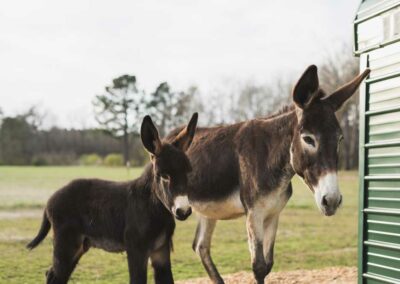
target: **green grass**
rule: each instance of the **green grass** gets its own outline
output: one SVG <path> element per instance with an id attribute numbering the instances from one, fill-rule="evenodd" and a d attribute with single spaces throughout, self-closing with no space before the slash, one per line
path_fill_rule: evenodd
<path id="1" fill-rule="evenodd" d="M 79 177 L 97 177 L 115 180 L 124 180 L 133 178 L 140 173 L 142 169 L 133 169 L 128 173 L 124 168 L 80 167 L 0 167 L 0 283 L 40 283 L 44 281 L 44 273 L 51 263 L 51 237 L 47 238 L 39 247 L 29 253 L 23 246 L 36 234 L 41 221 L 40 214 L 35 214 L 33 218 L 28 213 L 39 213 L 40 211 L 50 194 L 72 179 Z M 357 209 L 358 181 L 356 172 L 340 172 L 341 189 L 344 196 L 344 204 L 335 217 L 324 217 L 318 212 L 311 192 L 295 177 L 294 182 L 294 194 L 281 215 L 275 249 L 275 262 L 274 271 L 300 269 L 312 269 L 330 266 L 355 266 L 357 259 Z M 218 222 L 212 246 L 212 255 L 221 273 L 225 274 L 245 270 L 251 270 L 244 218 L 235 220 Z M 126 283 L 128 278 L 126 254 L 111 254 L 100 250 L 92 249 L 83 257 L 73 275 L 71 283 Z M 191 246 L 196 224 L 196 217 L 193 216 L 183 223 L 178 221 L 174 239 L 173 268 L 175 280 L 207 276 L 197 256 L 192 250 Z M 6 213 L 22 214 L 18 217 L 4 217 Z"/>
<path id="2" fill-rule="evenodd" d="M 43 206 L 52 193 L 73 179 L 84 177 L 96 177 L 114 180 L 125 180 L 135 178 L 141 173 L 142 169 L 138 168 L 127 170 L 123 168 L 91 167 L 0 167 L 0 209 L 25 208 L 35 208 Z"/>

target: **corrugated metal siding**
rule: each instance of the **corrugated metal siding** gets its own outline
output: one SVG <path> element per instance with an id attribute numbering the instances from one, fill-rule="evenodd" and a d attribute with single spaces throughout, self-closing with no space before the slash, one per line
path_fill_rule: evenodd
<path id="1" fill-rule="evenodd" d="M 360 5 L 360 6 L 357 12 L 356 18 L 359 19 L 365 18 L 380 10 L 380 9 L 388 7 L 393 4 L 398 0 L 364 0 Z"/>
<path id="2" fill-rule="evenodd" d="M 395 45 L 390 45 L 383 49 L 378 49 L 373 51 L 368 54 L 368 60 L 369 65 L 372 70 L 371 75 L 370 73 L 370 78 L 375 78 L 380 76 L 384 76 L 392 73 L 396 71 L 396 70 L 400 70 L 400 55 Z"/>
<path id="3" fill-rule="evenodd" d="M 375 1 L 368 0 L 370 1 L 365 1 L 361 4 L 354 23 L 354 39 L 355 53 L 358 54 L 364 53 L 373 50 L 378 49 L 384 46 L 400 40 L 400 0 L 387 0 Z"/>
<path id="4" fill-rule="evenodd" d="M 361 56 L 365 64 L 371 68 L 371 76 L 366 81 L 363 91 L 364 98 L 360 102 L 360 109 L 363 123 L 359 126 L 365 128 L 360 130 L 361 166 L 360 177 L 362 194 L 360 222 L 360 267 L 359 283 L 400 283 L 400 43 L 393 43 L 392 45 L 375 50 Z"/>

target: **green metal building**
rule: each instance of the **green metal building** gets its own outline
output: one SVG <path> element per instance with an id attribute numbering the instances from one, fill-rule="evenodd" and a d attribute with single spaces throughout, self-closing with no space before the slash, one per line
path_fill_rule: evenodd
<path id="1" fill-rule="evenodd" d="M 360 57 L 360 69 L 370 68 L 372 72 L 360 89 L 360 207 L 359 224 L 359 283 L 400 283 L 400 0 L 364 0 L 360 5 L 354 22 L 355 54 Z"/>

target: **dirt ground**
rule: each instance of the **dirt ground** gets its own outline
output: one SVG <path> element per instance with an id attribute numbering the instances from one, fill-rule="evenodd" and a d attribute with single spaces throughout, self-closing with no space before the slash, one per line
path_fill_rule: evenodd
<path id="1" fill-rule="evenodd" d="M 274 272 L 269 275 L 265 283 L 272 284 L 308 284 L 312 283 L 325 284 L 344 284 L 357 283 L 357 267 L 330 267 L 318 270 L 300 270 L 281 272 Z M 248 284 L 253 283 L 253 275 L 249 272 L 241 272 L 223 276 L 226 284 Z M 207 284 L 212 283 L 206 278 L 200 278 L 176 282 L 179 284 Z"/>

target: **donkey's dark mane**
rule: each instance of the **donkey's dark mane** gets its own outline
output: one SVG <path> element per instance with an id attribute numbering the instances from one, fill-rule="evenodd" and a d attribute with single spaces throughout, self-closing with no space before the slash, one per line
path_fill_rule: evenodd
<path id="1" fill-rule="evenodd" d="M 292 111 L 296 108 L 294 104 L 288 104 L 290 105 L 285 105 L 283 106 L 277 111 L 271 114 L 259 117 L 259 119 L 264 119 L 262 120 L 270 119 L 274 118 Z M 235 123 L 229 124 L 221 124 L 210 127 L 204 127 L 198 128 L 198 132 L 200 132 L 204 129 L 218 129 L 228 127 L 233 127 L 237 125 L 241 125 L 247 121 L 240 121 Z M 181 126 L 176 128 L 169 133 L 168 134 L 163 141 L 167 142 L 171 142 L 176 136 L 184 127 L 185 126 Z"/>
<path id="2" fill-rule="evenodd" d="M 156 193 L 156 188 L 157 184 L 155 183 L 152 163 L 148 162 L 145 166 L 142 175 L 141 175 L 136 179 L 132 181 L 130 181 L 131 187 L 130 185 L 129 189 L 132 193 L 130 194 L 148 194 L 153 203 L 161 202 L 158 197 Z M 137 192 L 140 191 L 140 193 Z"/>
<path id="3" fill-rule="evenodd" d="M 290 105 L 285 105 L 283 106 L 277 111 L 271 114 L 264 116 L 263 116 L 259 118 L 265 119 L 269 119 L 274 118 L 283 114 L 285 114 L 294 110 L 295 109 L 295 105 L 293 104 L 288 104 Z"/>

